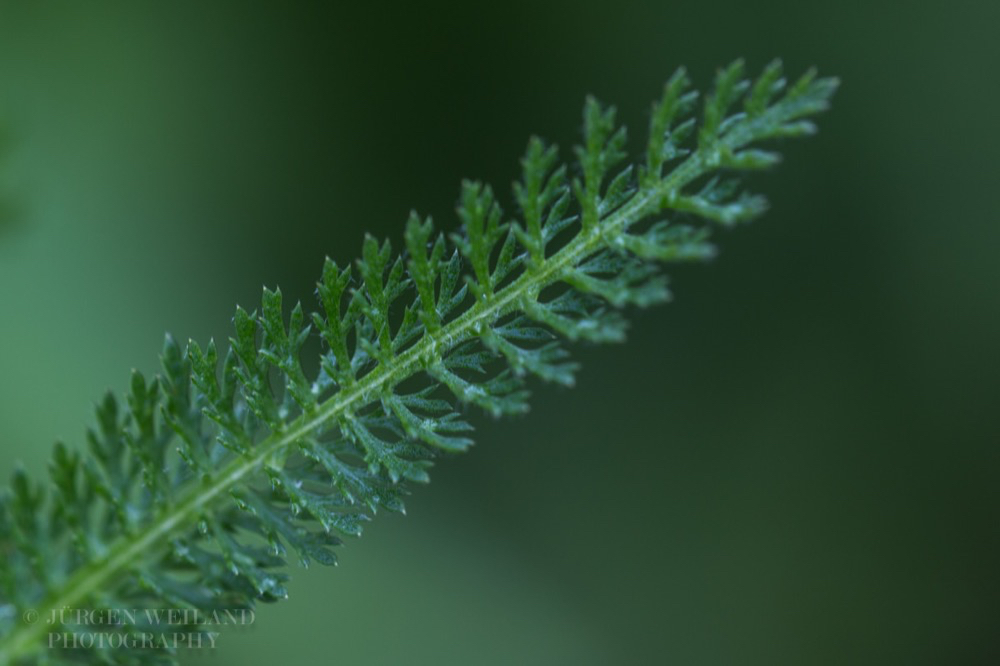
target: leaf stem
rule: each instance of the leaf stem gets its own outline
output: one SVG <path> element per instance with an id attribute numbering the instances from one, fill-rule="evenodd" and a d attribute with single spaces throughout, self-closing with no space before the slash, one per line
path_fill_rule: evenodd
<path id="1" fill-rule="evenodd" d="M 140 532 L 119 539 L 110 548 L 105 558 L 89 563 L 65 581 L 61 589 L 38 606 L 36 623 L 22 622 L 0 640 L 0 666 L 13 663 L 42 649 L 44 634 L 58 627 L 46 622 L 56 612 L 82 602 L 102 587 L 114 584 L 117 577 L 176 534 L 191 527 L 208 507 L 223 500 L 233 486 L 262 468 L 269 459 L 328 424 L 366 406 L 409 377 L 425 369 L 430 359 L 442 351 L 434 349 L 443 342 L 450 348 L 477 336 L 485 324 L 490 324 L 536 298 L 543 289 L 563 279 L 587 257 L 611 243 L 635 223 L 670 206 L 676 192 L 704 174 L 718 168 L 718 149 L 735 150 L 762 136 L 781 119 L 782 113 L 765 113 L 755 118 L 745 118 L 711 148 L 693 151 L 678 166 L 651 187 L 641 187 L 624 204 L 593 227 L 582 230 L 552 256 L 526 270 L 504 289 L 477 300 L 469 309 L 431 335 L 427 333 L 388 363 L 381 363 L 351 386 L 345 386 L 316 409 L 297 418 L 287 428 L 274 432 L 244 456 L 236 456 L 211 478 L 193 487 Z"/>

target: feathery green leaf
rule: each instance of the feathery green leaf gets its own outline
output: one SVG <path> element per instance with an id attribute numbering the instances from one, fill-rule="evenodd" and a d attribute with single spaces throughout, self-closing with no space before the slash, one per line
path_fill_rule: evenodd
<path id="1" fill-rule="evenodd" d="M 529 141 L 513 196 L 521 218 L 507 222 L 490 185 L 463 182 L 457 214 L 463 226 L 446 241 L 429 220 L 412 214 L 405 228 L 405 256 L 394 256 L 389 243 L 366 238 L 356 267 L 340 267 L 327 259 L 316 291 L 321 311 L 308 316 L 299 304 L 288 307 L 280 291 L 264 289 L 260 311 L 235 310 L 235 333 L 224 356 L 215 344 L 181 346 L 167 336 L 161 376 L 147 378 L 135 372 L 123 406 L 109 395 L 99 405 L 86 456 L 57 443 L 46 485 L 17 472 L 0 499 L 0 663 L 174 663 L 173 648 L 63 650 L 46 648 L 44 634 L 57 630 L 79 635 L 87 626 L 23 622 L 24 613 L 34 609 L 44 618 L 63 608 L 246 608 L 285 597 L 286 560 L 332 564 L 343 537 L 357 535 L 379 509 L 401 512 L 411 484 L 426 482 L 434 459 L 468 449 L 472 442 L 464 405 L 474 405 L 495 416 L 527 410 L 526 376 L 570 386 L 577 370 L 563 341 L 617 342 L 625 337 L 624 305 L 648 306 L 669 299 L 663 263 L 712 258 L 712 223 L 728 225 L 753 219 L 766 209 L 765 199 L 741 191 L 732 173 L 770 167 L 779 156 L 758 143 L 815 131 L 809 117 L 826 108 L 837 82 L 808 74 L 786 90 L 777 61 L 751 85 L 740 60 L 719 71 L 713 91 L 706 97 L 700 127 L 691 115 L 697 97 L 682 69 L 669 80 L 651 113 L 649 141 L 640 170 L 624 166 L 626 130 L 616 124 L 614 109 L 587 98 L 576 165 L 559 165 L 557 149 L 534 137 Z M 299 357 L 304 344 L 314 332 L 324 342 L 319 368 L 304 368 Z M 104 627 L 111 635 L 128 628 Z"/>

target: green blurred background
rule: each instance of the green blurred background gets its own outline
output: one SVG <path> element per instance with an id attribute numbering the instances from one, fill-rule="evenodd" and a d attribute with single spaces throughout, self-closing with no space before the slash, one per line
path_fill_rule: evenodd
<path id="1" fill-rule="evenodd" d="M 650 103 L 676 65 L 685 64 L 703 87 L 717 66 L 743 54 L 754 71 L 779 55 L 794 75 L 812 64 L 845 82 L 817 137 L 786 145 L 786 164 L 751 183 L 774 201 L 765 220 L 720 236 L 722 255 L 713 265 L 674 270 L 675 304 L 635 315 L 630 342 L 619 348 L 578 348 L 585 369 L 572 392 L 538 386 L 530 416 L 483 425 L 472 453 L 439 465 L 433 483 L 410 499 L 408 517 L 383 516 L 341 553 L 341 568 L 295 572 L 290 602 L 263 609 L 253 630 L 225 638 L 218 655 L 193 654 L 190 663 L 498 664 L 1000 664 L 999 475 L 1000 458 L 1000 234 L 996 184 L 1000 175 L 998 2 L 502 2 L 485 4 L 44 2 L 0 1 L 0 121 L 6 136 L 0 162 L 0 473 L 19 460 L 40 474 L 54 438 L 79 444 L 93 404 L 105 389 L 124 390 L 130 367 L 154 372 L 163 331 L 201 341 L 228 336 L 233 305 L 254 306 L 263 282 L 310 303 L 323 256 L 352 260 L 366 230 L 399 243 L 406 214 L 413 207 L 451 229 L 460 177 L 484 178 L 507 193 L 529 133 L 571 146 L 587 92 L 618 105 L 638 151 Z"/>

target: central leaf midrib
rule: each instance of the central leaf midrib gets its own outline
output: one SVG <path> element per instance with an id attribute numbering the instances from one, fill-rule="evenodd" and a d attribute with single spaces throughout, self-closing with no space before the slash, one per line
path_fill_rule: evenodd
<path id="1" fill-rule="evenodd" d="M 133 566 L 143 553 L 155 547 L 169 536 L 193 524 L 200 513 L 228 490 L 262 466 L 270 457 L 326 424 L 374 401 L 383 393 L 424 368 L 424 361 L 440 341 L 447 341 L 446 351 L 476 335 L 477 325 L 484 320 L 494 321 L 519 307 L 523 299 L 558 281 L 582 260 L 607 244 L 608 240 L 660 207 L 659 200 L 697 178 L 706 169 L 702 152 L 694 152 L 650 190 L 638 192 L 590 231 L 581 231 L 535 271 L 527 270 L 506 288 L 496 293 L 493 299 L 477 301 L 470 309 L 444 326 L 433 337 L 427 333 L 415 344 L 393 359 L 393 363 L 379 365 L 349 388 L 341 390 L 313 412 L 300 415 L 289 429 L 274 433 L 259 444 L 252 458 L 234 458 L 208 486 L 189 491 L 173 508 L 139 533 L 123 539 L 110 548 L 108 557 L 99 563 L 86 567 L 66 582 L 63 595 L 39 607 L 39 617 L 46 618 L 54 610 L 73 606 L 116 574 Z M 0 661 L 33 652 L 33 642 L 49 629 L 41 620 L 35 625 L 22 625 L 0 642 Z"/>

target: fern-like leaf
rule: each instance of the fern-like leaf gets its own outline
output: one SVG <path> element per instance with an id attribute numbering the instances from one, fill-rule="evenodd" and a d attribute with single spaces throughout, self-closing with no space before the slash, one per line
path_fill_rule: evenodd
<path id="1" fill-rule="evenodd" d="M 698 121 L 693 115 L 697 97 L 682 70 L 670 78 L 652 111 L 645 160 L 638 169 L 624 165 L 626 131 L 615 123 L 615 110 L 588 98 L 584 112 L 584 136 L 573 167 L 558 165 L 558 151 L 535 137 L 522 158 L 523 179 L 513 187 L 518 216 L 506 216 L 488 184 L 464 182 L 457 212 L 463 226 L 448 238 L 414 213 L 405 227 L 405 255 L 394 255 L 389 243 L 366 238 L 356 268 L 325 262 L 317 291 L 321 311 L 307 316 L 300 304 L 287 309 L 281 291 L 265 290 L 259 312 L 236 309 L 234 334 L 224 354 L 215 343 L 180 345 L 167 336 L 159 377 L 134 374 L 124 404 L 109 395 L 100 403 L 85 455 L 57 444 L 48 481 L 40 484 L 18 471 L 0 501 L 0 663 L 174 663 L 175 651 L 170 645 L 125 650 L 113 641 L 87 649 L 49 649 L 45 634 L 82 635 L 93 628 L 58 612 L 67 608 L 134 609 L 152 608 L 239 609 L 286 597 L 286 561 L 334 563 L 334 548 L 381 510 L 399 512 L 411 484 L 426 482 L 434 459 L 467 449 L 472 443 L 464 405 L 474 405 L 496 416 L 527 410 L 526 376 L 571 386 L 577 365 L 569 359 L 563 340 L 620 341 L 625 335 L 624 306 L 658 304 L 669 297 L 661 264 L 712 257 L 711 223 L 729 225 L 754 218 L 765 209 L 764 199 L 740 192 L 730 173 L 773 166 L 779 156 L 758 146 L 763 141 L 812 133 L 809 117 L 826 108 L 838 82 L 808 74 L 785 91 L 779 63 L 774 63 L 751 85 L 738 62 L 720 71 Z M 325 343 L 319 368 L 309 372 L 300 364 L 300 349 L 311 334 Z M 135 627 L 102 627 L 112 633 Z"/>

